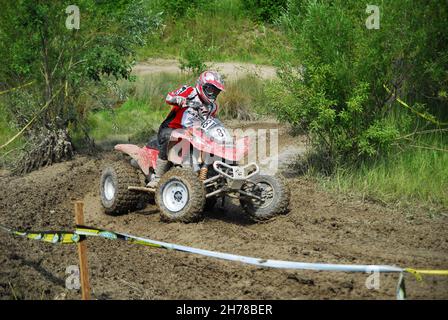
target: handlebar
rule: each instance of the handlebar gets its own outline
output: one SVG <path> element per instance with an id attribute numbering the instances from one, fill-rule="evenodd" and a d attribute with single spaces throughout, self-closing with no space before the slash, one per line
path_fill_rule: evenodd
<path id="1" fill-rule="evenodd" d="M 198 102 L 199 101 L 189 100 L 191 101 L 187 101 L 186 106 L 195 110 L 196 110 L 199 117 L 201 121 L 201 122 L 207 120 L 209 116 L 209 114 L 206 118 L 200 111 L 201 107 L 203 106 L 202 103 Z"/>
<path id="2" fill-rule="evenodd" d="M 188 100 L 186 106 L 189 107 L 190 107 L 196 110 L 199 110 L 202 105 L 201 103 L 193 100 L 190 100 L 189 102 Z"/>

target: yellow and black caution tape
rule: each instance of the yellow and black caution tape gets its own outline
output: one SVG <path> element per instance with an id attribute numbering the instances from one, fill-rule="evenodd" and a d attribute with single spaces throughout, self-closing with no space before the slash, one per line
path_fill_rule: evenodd
<path id="1" fill-rule="evenodd" d="M 133 244 L 137 244 L 154 247 L 160 248 L 161 246 L 150 242 L 141 240 L 137 237 L 133 236 L 129 236 L 111 231 L 102 230 L 100 229 L 82 226 L 77 226 L 76 230 L 75 232 L 83 236 L 95 236 L 105 238 L 111 240 L 122 240 L 127 241 Z"/>
<path id="2" fill-rule="evenodd" d="M 117 232 L 104 230 L 96 228 L 83 226 L 77 226 L 75 232 L 22 232 L 0 225 L 0 229 L 15 235 L 22 236 L 35 240 L 39 240 L 52 243 L 63 243 L 67 244 L 76 243 L 90 236 L 103 238 L 113 240 L 122 240 L 135 244 L 178 251 L 200 255 L 224 260 L 233 261 L 264 267 L 282 269 L 310 270 L 319 271 L 371 273 L 373 272 L 388 273 L 399 273 L 399 279 L 396 294 L 397 300 L 405 299 L 406 295 L 404 273 L 412 274 L 417 280 L 422 281 L 422 275 L 444 276 L 448 276 L 448 270 L 425 270 L 383 265 L 361 265 L 341 264 L 313 263 L 286 261 L 256 258 L 225 253 L 201 249 L 158 241 Z"/>
<path id="3" fill-rule="evenodd" d="M 85 238 L 85 236 L 81 236 L 78 234 L 73 232 L 57 231 L 28 231 L 30 232 L 24 231 L 16 231 L 2 225 L 0 225 L 0 229 L 1 229 L 12 234 L 34 240 L 39 240 L 45 242 L 56 244 L 56 243 L 65 244 L 73 244 L 78 242 Z"/>
<path id="4" fill-rule="evenodd" d="M 13 92 L 19 89 L 24 88 L 33 84 L 34 82 L 35 84 L 35 80 L 31 81 L 27 83 L 14 88 L 9 89 L 2 91 L 0 91 L 0 95 L 11 92 Z"/>

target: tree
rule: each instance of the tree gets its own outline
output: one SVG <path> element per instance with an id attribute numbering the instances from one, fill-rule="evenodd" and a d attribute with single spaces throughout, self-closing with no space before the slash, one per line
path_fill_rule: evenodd
<path id="1" fill-rule="evenodd" d="M 160 16 L 147 10 L 146 2 L 135 0 L 121 0 L 112 2 L 100 0 L 80 0 L 75 2 L 80 12 L 80 29 L 70 29 L 66 28 L 66 20 L 71 17 L 65 12 L 71 1 L 33 0 L 21 0 L 17 1 L 1 0 L 0 25 L 0 54 L 2 61 L 0 68 L 0 88 L 11 88 L 33 80 L 33 85 L 24 90 L 20 90 L 7 95 L 5 103 L 11 120 L 19 129 L 24 126 L 33 118 L 35 122 L 25 134 L 28 144 L 20 165 L 20 171 L 29 171 L 41 166 L 71 158 L 73 154 L 73 147 L 68 127 L 83 127 L 83 120 L 89 108 L 98 107 L 99 96 L 109 95 L 119 79 L 129 79 L 132 66 L 135 60 L 137 46 L 144 46 L 147 33 L 157 28 Z"/>

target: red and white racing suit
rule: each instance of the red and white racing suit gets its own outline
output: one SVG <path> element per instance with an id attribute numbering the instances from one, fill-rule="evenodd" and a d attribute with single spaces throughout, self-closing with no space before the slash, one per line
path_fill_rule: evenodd
<path id="1" fill-rule="evenodd" d="M 174 129 L 181 129 L 191 127 L 195 122 L 199 121 L 199 117 L 198 112 L 201 112 L 204 116 L 215 117 L 218 110 L 218 105 L 215 103 L 209 105 L 205 105 L 201 100 L 195 87 L 185 85 L 177 90 L 168 93 L 166 100 L 167 103 L 172 106 L 171 110 L 167 117 L 160 126 L 158 134 L 159 154 L 159 158 L 163 160 L 167 160 L 167 149 L 171 134 Z M 200 111 L 187 106 L 187 101 L 193 101 L 203 106 L 198 110 Z"/>

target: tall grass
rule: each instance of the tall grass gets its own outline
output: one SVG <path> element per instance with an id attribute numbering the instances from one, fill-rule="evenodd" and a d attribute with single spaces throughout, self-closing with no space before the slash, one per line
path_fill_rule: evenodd
<path id="1" fill-rule="evenodd" d="M 4 105 L 0 101 L 0 114 L 2 115 L 0 118 L 0 145 L 4 144 L 17 133 L 19 129 L 14 128 L 8 120 L 7 116 L 7 112 Z M 11 143 L 6 147 L 0 150 L 0 167 L 5 167 L 14 157 L 13 151 L 20 149 L 23 146 L 25 142 L 22 137 L 19 137 Z"/>
<path id="2" fill-rule="evenodd" d="M 95 141 L 100 142 L 107 140 L 121 140 L 128 141 L 135 140 L 135 137 L 140 138 L 142 132 L 146 132 L 150 133 L 155 132 L 158 123 L 162 121 L 164 115 L 162 111 L 154 108 L 150 105 L 142 101 L 131 98 L 118 109 L 113 111 L 103 110 L 93 113 L 89 118 L 89 124 L 91 128 L 90 135 Z"/>
<path id="3" fill-rule="evenodd" d="M 219 99 L 220 111 L 220 117 L 227 119 L 249 120 L 253 120 L 259 115 L 265 113 L 266 107 L 266 97 L 264 93 L 264 89 L 266 83 L 255 76 L 251 75 L 246 75 L 248 76 L 229 82 L 226 86 L 226 92 L 221 95 Z"/>
<path id="4" fill-rule="evenodd" d="M 431 147 L 442 149 L 447 149 L 448 143 L 448 138 L 439 134 L 417 139 L 412 145 L 420 146 L 426 148 L 409 147 L 402 151 L 398 150 L 375 162 L 363 163 L 358 168 L 339 168 L 331 179 L 324 181 L 324 185 L 337 191 L 354 193 L 365 197 L 383 201 L 387 203 L 416 204 L 441 209 L 448 209 L 448 151 L 425 149 Z"/>
<path id="5" fill-rule="evenodd" d="M 136 82 L 122 82 L 121 85 L 125 91 L 130 93 L 129 99 L 122 105 L 118 108 L 109 110 L 103 110 L 92 112 L 88 118 L 88 123 L 90 130 L 90 136 L 97 142 L 101 142 L 107 140 L 144 142 L 146 133 L 148 136 L 158 130 L 158 127 L 170 110 L 170 107 L 166 105 L 165 100 L 167 93 L 177 88 L 183 84 L 189 82 L 190 76 L 182 74 L 178 75 L 172 74 L 159 74 L 136 78 Z"/>
<path id="6" fill-rule="evenodd" d="M 0 112 L 3 116 L 1 117 L 0 118 L 0 145 L 2 145 L 7 142 L 9 138 L 13 136 L 14 133 L 12 128 L 7 120 L 4 116 L 6 113 L 5 112 L 3 109 L 3 108 L 0 104 Z"/>

